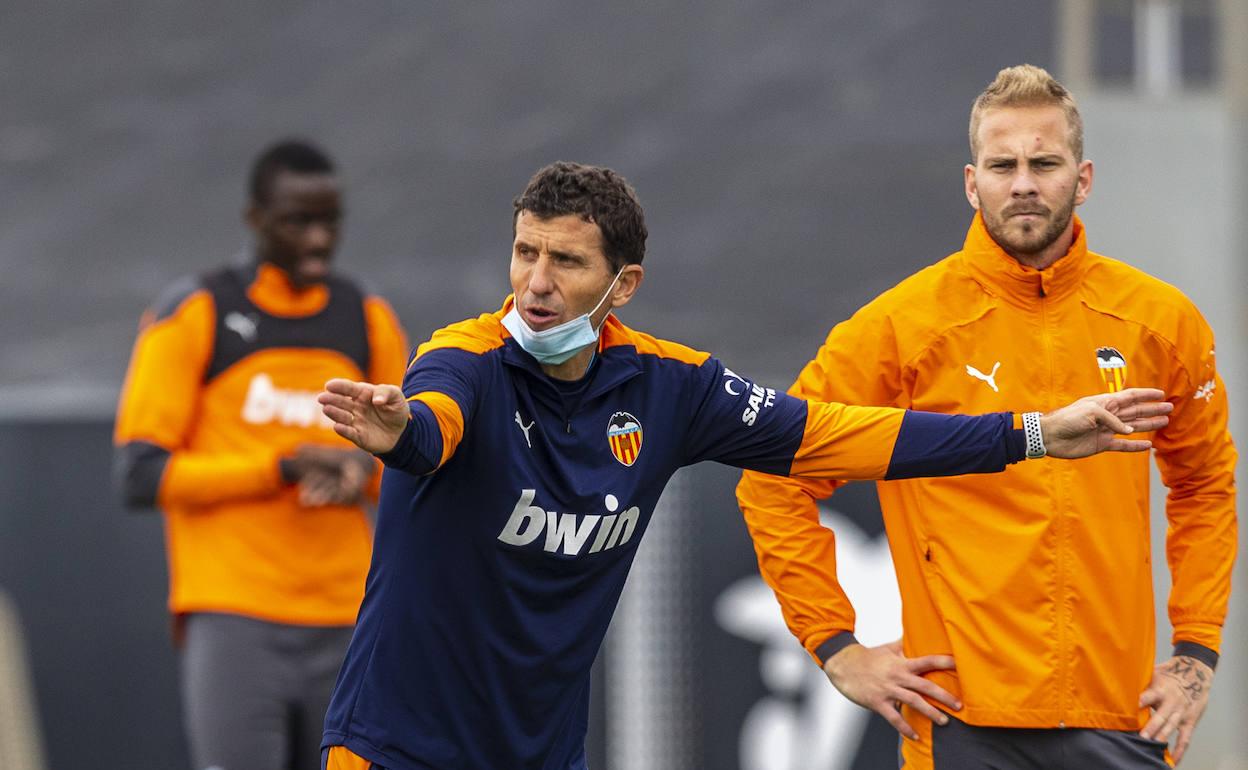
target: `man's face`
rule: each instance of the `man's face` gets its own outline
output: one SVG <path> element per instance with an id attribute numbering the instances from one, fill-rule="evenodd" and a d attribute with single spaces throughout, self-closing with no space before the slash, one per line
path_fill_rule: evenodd
<path id="1" fill-rule="evenodd" d="M 248 209 L 246 219 L 255 234 L 260 258 L 284 270 L 296 286 L 303 287 L 323 281 L 328 274 L 331 259 L 338 240 L 342 215 L 340 191 L 335 177 L 327 174 L 302 174 L 281 170 L 273 180 L 268 201 L 264 204 L 253 203 Z"/>
<path id="2" fill-rule="evenodd" d="M 973 207 L 980 211 L 990 236 L 1008 253 L 1024 262 L 1040 259 L 1049 263 L 1063 255 L 1046 253 L 1066 244 L 1058 240 L 1073 230 L 1073 209 L 1085 201 L 1091 188 L 1092 166 L 1090 161 L 1077 161 L 1069 142 L 1068 124 L 1064 111 L 1056 106 L 994 108 L 984 113 L 978 128 L 979 151 L 977 162 L 965 168 L 966 194 Z"/>
<path id="3" fill-rule="evenodd" d="M 574 215 L 565 215 L 544 219 L 522 210 L 517 217 L 510 269 L 510 281 L 515 297 L 517 311 L 532 330 L 541 331 L 573 319 L 595 308 L 611 286 L 615 273 L 603 251 L 603 239 L 599 226 Z M 641 265 L 627 265 L 608 298 L 590 319 L 598 327 L 612 308 L 626 303 L 640 282 Z"/>

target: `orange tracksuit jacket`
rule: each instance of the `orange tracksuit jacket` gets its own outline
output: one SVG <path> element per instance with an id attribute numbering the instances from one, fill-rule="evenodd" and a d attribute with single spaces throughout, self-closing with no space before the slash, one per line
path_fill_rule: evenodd
<path id="1" fill-rule="evenodd" d="M 348 625 L 354 622 L 363 593 L 371 549 L 371 530 L 365 511 L 359 506 L 300 507 L 295 486 L 283 483 L 277 462 L 304 443 L 354 448 L 333 432 L 314 398 L 332 376 L 395 383 L 403 377 L 408 347 L 395 315 L 382 298 L 366 295 L 345 279 L 333 277 L 326 283 L 296 293 L 282 270 L 263 264 L 222 270 L 176 283 L 144 316 L 121 397 L 115 429 L 119 477 L 129 505 L 158 505 L 164 510 L 170 577 L 169 607 L 173 613 L 223 612 L 300 625 Z"/>
<path id="2" fill-rule="evenodd" d="M 1151 436 L 1163 480 L 1169 489 L 1166 556 L 1174 579 L 1168 607 L 1175 642 L 1219 650 L 1237 541 L 1233 469 L 1237 458 L 1227 428 L 1227 396 L 1216 372 L 1213 333 L 1192 303 L 1180 291 L 1123 263 L 1088 251 L 1082 223 L 1076 219 L 1076 239 L 1069 253 L 1043 272 L 1024 268 L 999 248 L 976 215 L 962 250 L 898 284 L 837 326 L 789 391 L 801 398 L 963 413 L 1059 407 L 1079 397 L 1136 385 L 1162 388 L 1175 406 L 1169 426 Z M 1048 460 L 1012 465 L 1003 474 L 879 482 L 878 491 L 901 592 L 905 655 L 952 654 L 958 670 L 927 675 L 965 703 L 957 717 L 971 724 L 1013 727 L 1078 727 L 1135 730 L 1146 724 L 1147 711 L 1137 705 L 1153 671 L 1155 627 L 1150 537 L 1148 453 L 1106 454 L 1074 462 Z M 833 533 L 819 526 L 815 500 L 830 496 L 839 482 L 799 480 L 746 472 L 737 495 L 755 544 L 762 575 L 775 592 L 789 627 L 816 659 L 840 647 L 854 628 L 854 610 L 836 581 Z"/>

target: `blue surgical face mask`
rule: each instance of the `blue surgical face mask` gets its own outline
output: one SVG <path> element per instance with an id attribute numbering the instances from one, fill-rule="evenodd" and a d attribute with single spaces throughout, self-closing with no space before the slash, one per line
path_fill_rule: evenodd
<path id="1" fill-rule="evenodd" d="M 533 331 L 520 315 L 515 305 L 503 318 L 502 323 L 521 347 L 540 363 L 550 365 L 562 364 L 586 346 L 597 341 L 601 326 L 594 328 L 591 317 L 608 298 L 622 272 L 621 268 L 600 301 L 592 310 L 562 324 L 540 331 Z"/>

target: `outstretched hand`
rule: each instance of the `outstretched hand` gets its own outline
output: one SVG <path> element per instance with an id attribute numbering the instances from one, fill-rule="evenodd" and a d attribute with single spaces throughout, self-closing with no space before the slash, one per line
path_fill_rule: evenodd
<path id="1" fill-rule="evenodd" d="M 899 710 L 900 704 L 908 705 L 920 714 L 941 725 L 947 724 L 948 717 L 923 697 L 940 702 L 955 711 L 961 709 L 961 703 L 950 693 L 922 675 L 926 672 L 940 670 L 954 670 L 953 657 L 945 655 L 931 655 L 906 659 L 900 640 L 879 647 L 865 647 L 857 643 L 846 647 L 831 657 L 824 665 L 824 671 L 834 686 L 849 700 L 882 716 L 902 735 L 917 740 L 919 736 L 913 727 L 903 719 Z"/>
<path id="2" fill-rule="evenodd" d="M 1041 417 L 1041 428 L 1048 455 L 1065 459 L 1083 458 L 1106 451 L 1129 452 L 1147 451 L 1152 446 L 1151 441 L 1139 439 L 1124 439 L 1117 436 L 1157 430 L 1167 425 L 1174 404 L 1164 401 L 1164 391 L 1150 388 L 1129 388 L 1121 391 L 1085 397 Z"/>
<path id="3" fill-rule="evenodd" d="M 401 389 L 392 385 L 383 385 L 339 379 L 331 379 L 317 398 L 323 412 L 333 423 L 333 431 L 367 451 L 377 455 L 386 452 L 394 447 L 410 419 L 409 407 Z"/>

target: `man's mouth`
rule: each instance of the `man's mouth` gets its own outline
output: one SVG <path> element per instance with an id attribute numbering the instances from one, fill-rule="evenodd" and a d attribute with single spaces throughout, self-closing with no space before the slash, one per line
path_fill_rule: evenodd
<path id="1" fill-rule="evenodd" d="M 294 271 L 297 282 L 304 285 L 321 282 L 327 277 L 330 271 L 328 259 L 319 257 L 306 257 L 299 260 Z"/>
<path id="2" fill-rule="evenodd" d="M 552 310 L 538 306 L 527 306 L 522 311 L 522 315 L 527 324 L 535 331 L 539 331 L 555 324 L 559 314 Z"/>

